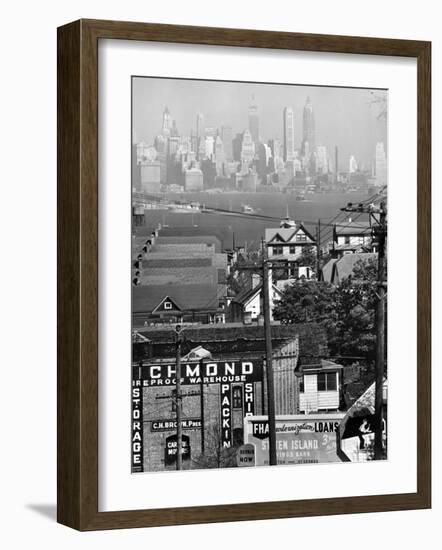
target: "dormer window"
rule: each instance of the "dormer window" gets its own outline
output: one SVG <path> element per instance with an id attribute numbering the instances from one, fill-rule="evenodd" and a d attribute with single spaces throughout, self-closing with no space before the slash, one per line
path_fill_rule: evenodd
<path id="1" fill-rule="evenodd" d="M 167 310 L 172 310 L 173 306 L 172 307 L 172 302 L 168 301 L 165 301 L 164 304 L 164 309 Z"/>

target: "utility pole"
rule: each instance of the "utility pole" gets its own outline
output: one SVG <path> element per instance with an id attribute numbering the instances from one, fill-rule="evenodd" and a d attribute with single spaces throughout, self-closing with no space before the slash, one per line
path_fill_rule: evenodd
<path id="1" fill-rule="evenodd" d="M 387 234 L 387 214 L 385 202 L 383 200 L 378 208 L 371 205 L 366 206 L 361 203 L 355 207 L 349 202 L 346 208 L 341 208 L 341 211 L 366 213 L 373 217 L 376 223 L 373 230 L 378 240 L 378 260 L 377 289 L 376 296 L 378 297 L 375 316 L 376 334 L 375 377 L 375 410 L 374 431 L 375 435 L 374 446 L 374 454 L 375 460 L 381 460 L 383 457 L 383 435 L 382 431 L 383 419 L 383 386 L 385 370 L 385 311 L 386 291 L 387 283 L 385 279 L 385 249 Z M 379 215 L 379 219 L 374 218 L 374 214 Z"/>
<path id="2" fill-rule="evenodd" d="M 182 425 L 181 421 L 182 417 L 182 406 L 181 383 L 181 329 L 181 325 L 176 325 L 175 329 L 176 339 L 176 385 L 175 389 L 176 409 L 177 435 L 177 444 L 176 467 L 177 471 L 182 469 Z"/>
<path id="3" fill-rule="evenodd" d="M 387 229 L 386 224 L 386 212 L 385 203 L 381 201 L 379 216 L 378 241 L 378 300 L 376 314 L 376 334 L 377 338 L 376 357 L 376 374 L 375 397 L 375 442 L 374 447 L 375 459 L 379 460 L 383 458 L 383 435 L 382 431 L 383 417 L 383 383 L 385 368 L 385 308 L 386 294 L 385 271 L 385 246 Z"/>
<path id="4" fill-rule="evenodd" d="M 317 231 L 316 240 L 317 238 L 316 255 L 316 279 L 319 280 L 319 275 L 321 267 L 321 222 L 319 218 L 318 220 Z"/>
<path id="5" fill-rule="evenodd" d="M 269 465 L 277 465 L 276 448 L 276 427 L 275 404 L 274 379 L 273 372 L 273 360 L 270 315 L 270 299 L 269 270 L 270 266 L 281 266 L 280 262 L 269 260 L 267 256 L 267 249 L 264 238 L 261 242 L 262 262 L 259 264 L 243 265 L 237 269 L 244 271 L 258 272 L 262 279 L 265 342 L 266 370 L 267 400 L 267 412 L 269 428 Z"/>
<path id="6" fill-rule="evenodd" d="M 267 255 L 267 247 L 263 238 L 262 243 L 263 265 L 262 263 L 263 279 L 263 299 L 264 319 L 266 358 L 266 373 L 267 383 L 268 405 L 269 441 L 269 465 L 277 465 L 276 448 L 276 423 L 275 408 L 274 385 L 273 369 L 272 348 L 270 314 L 270 294 L 271 288 L 269 288 L 269 267 Z"/>

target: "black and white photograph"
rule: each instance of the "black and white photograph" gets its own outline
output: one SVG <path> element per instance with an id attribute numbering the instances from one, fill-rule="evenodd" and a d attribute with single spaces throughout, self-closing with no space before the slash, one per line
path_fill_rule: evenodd
<path id="1" fill-rule="evenodd" d="M 132 147 L 131 186 L 132 221 L 131 268 L 132 308 L 132 414 L 131 473 L 388 460 L 387 279 L 388 90 L 270 83 L 203 80 L 132 76 Z"/>

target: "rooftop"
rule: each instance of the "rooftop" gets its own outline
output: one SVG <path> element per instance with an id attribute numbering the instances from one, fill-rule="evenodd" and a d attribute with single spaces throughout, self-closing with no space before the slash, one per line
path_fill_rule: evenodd
<path id="1" fill-rule="evenodd" d="M 232 356 L 240 354 L 261 355 L 265 353 L 265 336 L 264 327 L 259 325 L 245 325 L 241 323 L 223 323 L 223 324 L 187 326 L 182 330 L 183 340 L 183 355 L 199 345 L 210 351 L 214 356 Z M 299 336 L 299 352 L 300 360 L 303 365 L 310 363 L 318 363 L 319 359 L 328 355 L 327 339 L 325 330 L 315 323 L 283 325 L 278 323 L 272 323 L 271 328 L 272 339 L 275 350 L 294 338 Z M 173 329 L 174 325 L 170 328 L 160 327 L 144 327 L 137 329 L 140 334 L 149 339 L 152 346 L 152 357 L 173 357 L 175 348 L 175 333 Z M 134 360 L 139 360 L 145 352 L 142 344 L 134 344 Z"/>
<path id="2" fill-rule="evenodd" d="M 377 253 L 352 253 L 343 255 L 342 258 L 329 260 L 322 269 L 322 279 L 326 282 L 335 283 L 335 284 L 353 275 L 353 271 L 356 264 L 360 261 L 368 263 L 370 261 L 377 259 Z"/>
<path id="3" fill-rule="evenodd" d="M 139 313 L 152 312 L 165 298 L 169 297 L 182 311 L 191 310 L 218 309 L 218 302 L 220 291 L 219 285 L 213 284 L 190 284 L 184 285 L 170 284 L 168 285 L 154 285 L 133 287 L 132 296 L 132 311 L 134 314 Z"/>

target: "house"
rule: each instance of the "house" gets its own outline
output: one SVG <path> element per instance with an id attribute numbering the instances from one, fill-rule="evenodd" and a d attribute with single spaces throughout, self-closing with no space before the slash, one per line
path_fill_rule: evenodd
<path id="1" fill-rule="evenodd" d="M 331 411 L 337 411 L 340 407 L 341 397 L 342 375 L 343 367 L 327 359 L 321 359 L 316 363 L 298 366 L 297 371 L 299 399 L 298 404 L 299 412 L 307 414 L 311 413 Z"/>
<path id="2" fill-rule="evenodd" d="M 285 278 L 295 277 L 296 278 L 303 276 L 309 279 L 313 274 L 312 267 L 303 263 L 303 252 L 311 250 L 313 246 L 315 255 L 317 243 L 315 239 L 304 226 L 302 223 L 297 223 L 288 216 L 280 222 L 280 228 L 267 228 L 265 231 L 265 241 L 267 249 L 268 258 L 276 261 L 282 265 L 280 269 L 284 270 Z"/>
<path id="3" fill-rule="evenodd" d="M 209 324 L 225 322 L 225 299 L 227 292 L 227 286 L 214 284 L 195 284 L 175 285 L 154 285 L 133 287 L 132 298 L 133 326 L 147 326 L 151 324 L 167 324 L 180 322 Z"/>
<path id="4" fill-rule="evenodd" d="M 367 263 L 377 260 L 377 253 L 355 253 L 353 254 L 347 254 L 339 258 L 332 258 L 324 265 L 320 273 L 319 280 L 322 281 L 337 285 L 344 280 L 353 276 L 353 271 L 356 264 L 360 261 Z"/>
<path id="5" fill-rule="evenodd" d="M 357 222 L 349 218 L 348 222 L 334 226 L 333 231 L 333 245 L 332 254 L 337 257 L 341 257 L 344 255 L 365 252 L 375 252 L 375 246 L 372 239 L 372 228 L 370 222 Z"/>
<path id="6" fill-rule="evenodd" d="M 263 287 L 262 283 L 258 277 L 252 277 L 252 287 L 247 288 L 231 299 L 229 307 L 229 317 L 232 322 L 242 322 L 247 323 L 257 320 L 263 312 Z M 270 319 L 273 320 L 272 312 L 274 303 L 278 301 L 282 296 L 283 292 L 274 284 L 272 284 L 270 295 Z"/>

